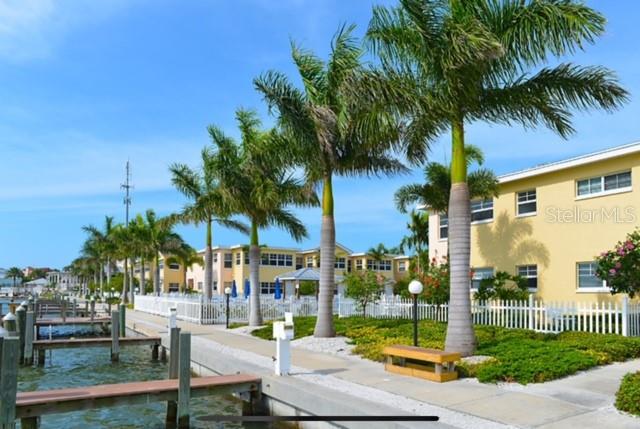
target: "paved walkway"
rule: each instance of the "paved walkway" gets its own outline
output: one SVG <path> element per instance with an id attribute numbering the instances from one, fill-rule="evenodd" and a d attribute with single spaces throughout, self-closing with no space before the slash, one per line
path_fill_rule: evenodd
<path id="1" fill-rule="evenodd" d="M 623 375 L 628 372 L 640 370 L 640 360 L 636 360 L 602 367 L 548 383 L 524 386 L 518 385 L 490 385 L 478 383 L 475 379 L 464 379 L 441 384 L 385 372 L 382 365 L 353 356 L 341 356 L 296 348 L 292 348 L 292 361 L 297 373 L 294 377 L 307 377 L 312 382 L 342 380 L 346 386 L 353 384 L 368 388 L 366 397 L 386 403 L 393 397 L 411 398 L 410 403 L 418 404 L 414 412 L 439 411 L 443 422 L 456 427 L 511 427 L 552 429 L 561 428 L 640 428 L 640 419 L 621 414 L 613 406 L 614 396 Z M 234 358 L 242 358 L 241 351 L 261 356 L 268 362 L 275 353 L 275 346 L 273 342 L 227 331 L 221 326 L 205 326 L 179 322 L 180 326 L 201 338 L 237 351 Z M 127 325 L 150 335 L 166 335 L 166 318 L 134 311 L 127 311 Z M 455 418 L 458 414 L 477 417 L 477 421 L 467 421 Z M 338 383 L 333 383 L 336 389 L 346 389 Z M 427 410 L 420 408 L 420 404 L 432 407 Z"/>

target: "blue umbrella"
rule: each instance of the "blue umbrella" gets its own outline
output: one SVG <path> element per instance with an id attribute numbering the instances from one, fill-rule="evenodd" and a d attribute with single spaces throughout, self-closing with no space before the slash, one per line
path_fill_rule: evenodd
<path id="1" fill-rule="evenodd" d="M 250 283 L 248 279 L 245 279 L 244 292 L 244 297 L 247 298 L 250 294 Z"/>
<path id="2" fill-rule="evenodd" d="M 231 297 L 236 298 L 238 296 L 237 291 L 236 282 L 234 279 L 232 283 L 231 293 Z"/>
<path id="3" fill-rule="evenodd" d="M 282 292 L 280 283 L 279 278 L 276 277 L 275 282 L 275 288 L 274 295 L 274 299 L 281 299 L 282 295 Z"/>

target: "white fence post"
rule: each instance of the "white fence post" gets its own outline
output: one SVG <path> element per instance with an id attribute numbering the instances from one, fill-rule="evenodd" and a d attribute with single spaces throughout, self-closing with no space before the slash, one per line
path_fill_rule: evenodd
<path id="1" fill-rule="evenodd" d="M 622 312 L 621 310 L 622 318 L 622 335 L 625 336 L 629 336 L 628 321 L 629 321 L 628 300 L 628 296 L 624 294 L 622 301 Z"/>
<path id="2" fill-rule="evenodd" d="M 533 295 L 530 294 L 528 298 L 528 329 L 533 331 L 534 327 L 534 318 L 535 314 L 534 303 L 534 299 Z"/>

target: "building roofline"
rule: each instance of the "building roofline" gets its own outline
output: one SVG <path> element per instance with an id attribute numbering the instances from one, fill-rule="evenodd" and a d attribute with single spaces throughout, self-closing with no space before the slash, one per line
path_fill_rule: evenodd
<path id="1" fill-rule="evenodd" d="M 614 147 L 558 161 L 543 164 L 522 170 L 498 176 L 499 183 L 506 183 L 531 177 L 549 173 L 561 170 L 580 166 L 596 162 L 610 159 L 634 153 L 640 152 L 640 140 L 632 143 Z"/>

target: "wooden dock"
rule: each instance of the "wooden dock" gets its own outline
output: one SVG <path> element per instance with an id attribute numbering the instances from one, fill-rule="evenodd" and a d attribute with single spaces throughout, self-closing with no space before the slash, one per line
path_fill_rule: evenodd
<path id="1" fill-rule="evenodd" d="M 39 319 L 35 322 L 35 326 L 39 327 L 46 326 L 80 325 L 105 324 L 111 323 L 111 318 L 107 317 L 85 318 L 87 317 L 71 317 L 64 320 L 61 318 L 43 319 Z"/>
<path id="2" fill-rule="evenodd" d="M 43 340 L 32 341 L 34 351 L 42 349 L 68 349 L 90 347 L 110 347 L 112 344 L 112 337 L 106 337 L 104 338 L 87 338 L 69 339 Z M 161 345 L 161 337 L 121 337 L 119 340 L 119 346 L 145 346 L 143 345 L 157 346 Z"/>
<path id="3" fill-rule="evenodd" d="M 60 413 L 97 408 L 125 406 L 163 401 L 178 401 L 178 394 L 179 380 L 175 379 L 102 385 L 74 388 L 32 392 L 17 392 L 15 418 L 26 419 L 34 419 L 43 415 Z M 261 379 L 255 376 L 243 374 L 229 375 L 194 378 L 190 380 L 190 398 L 237 393 L 249 393 L 253 395 L 259 391 Z"/>

